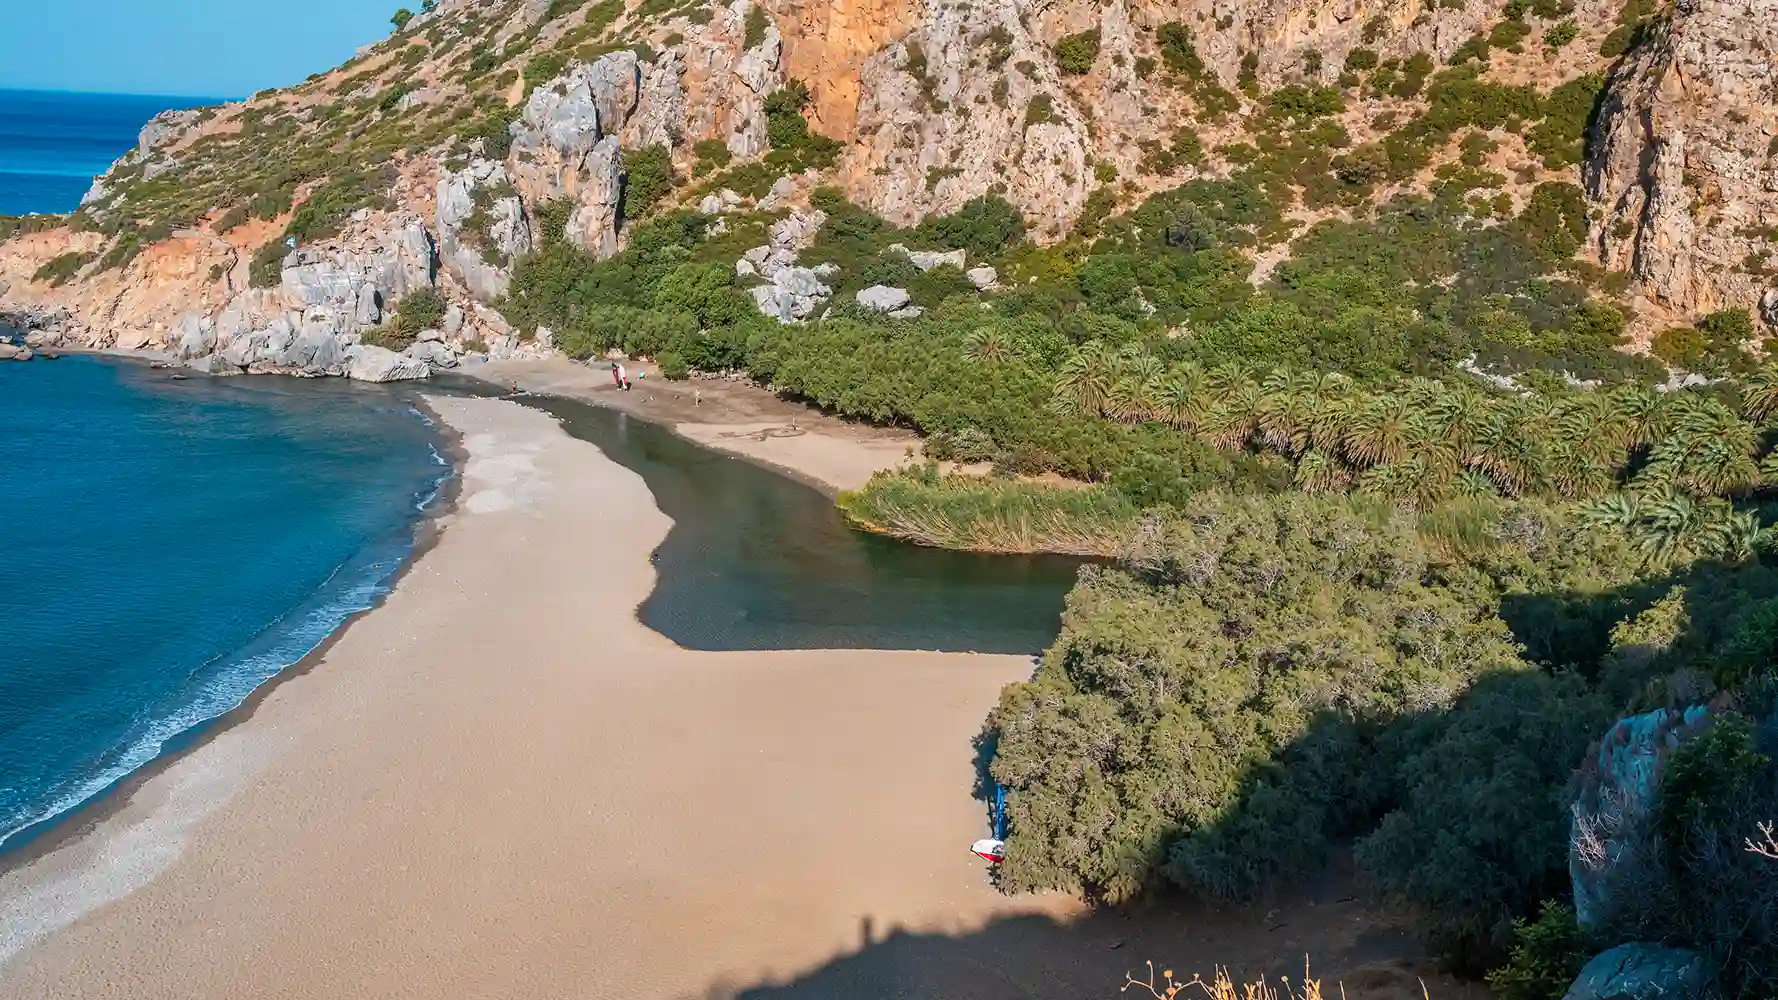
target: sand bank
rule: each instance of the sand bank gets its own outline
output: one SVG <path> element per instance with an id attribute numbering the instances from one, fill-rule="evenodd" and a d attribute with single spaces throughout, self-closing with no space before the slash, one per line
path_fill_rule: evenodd
<path id="1" fill-rule="evenodd" d="M 653 584 L 648 554 L 669 527 L 638 479 L 537 412 L 497 399 L 434 399 L 432 406 L 461 435 L 468 459 L 455 513 L 382 607 L 356 622 L 306 671 L 275 687 L 248 717 L 147 779 L 90 830 L 0 877 L 0 997 L 24 998 L 521 997 L 527 998 L 1106 997 L 1148 956 L 1186 968 L 1297 968 L 1308 950 L 1329 975 L 1402 951 L 1401 935 L 1336 895 L 1278 912 L 1114 914 L 1079 920 L 1070 900 L 1002 898 L 964 847 L 984 825 L 972 786 L 971 738 L 1001 685 L 1030 671 L 1023 657 L 883 652 L 701 653 L 682 650 L 637 624 L 632 611 Z M 1377 995 L 1420 996 L 1412 976 L 1399 967 L 1379 973 Z"/>
<path id="2" fill-rule="evenodd" d="M 608 371 L 559 358 L 543 360 L 497 362 L 465 367 L 465 373 L 505 387 L 515 383 L 527 390 L 569 397 L 618 409 L 667 426 L 688 439 L 788 473 L 830 493 L 861 488 L 874 472 L 911 463 L 920 453 L 920 437 L 905 429 L 876 427 L 831 416 L 805 405 L 781 399 L 767 390 L 748 383 L 722 379 L 670 382 L 661 378 L 653 365 L 631 364 L 631 373 L 644 368 L 649 376 L 633 381 L 634 389 L 625 393 L 615 389 Z"/>

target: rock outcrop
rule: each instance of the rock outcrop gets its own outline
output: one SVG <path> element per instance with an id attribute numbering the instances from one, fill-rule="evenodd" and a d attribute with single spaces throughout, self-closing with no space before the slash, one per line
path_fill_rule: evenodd
<path id="1" fill-rule="evenodd" d="M 1705 706 L 1694 706 L 1683 711 L 1663 709 L 1622 719 L 1613 725 L 1578 771 L 1571 806 L 1569 865 L 1577 920 L 1586 929 L 1603 927 L 1623 900 L 1622 887 L 1634 880 L 1640 866 L 1651 863 L 1652 825 L 1663 761 L 1684 741 L 1709 727 L 1712 715 Z"/>
<path id="2" fill-rule="evenodd" d="M 1778 250 L 1778 63 L 1778 0 L 1688 0 L 1648 29 L 1648 37 L 1613 71 L 1599 112 L 1597 139 L 1583 175 L 1588 196 L 1599 209 L 1590 233 L 1598 256 L 1605 265 L 1630 271 L 1644 295 L 1673 312 L 1692 315 L 1777 300 L 1778 274 L 1764 273 L 1759 263 Z"/>
<path id="3" fill-rule="evenodd" d="M 523 205 L 502 164 L 475 158 L 458 171 L 442 173 L 437 185 L 435 222 L 438 230 L 438 261 L 476 298 L 488 302 L 505 294 L 513 261 L 533 248 L 532 232 Z"/>
<path id="4" fill-rule="evenodd" d="M 375 383 L 426 378 L 431 375 L 431 367 L 425 362 L 378 346 L 368 345 L 356 345 L 348 352 L 345 373 L 351 379 Z"/>
<path id="5" fill-rule="evenodd" d="M 1629 943 L 1612 948 L 1589 961 L 1570 988 L 1563 1000 L 1721 1000 L 1721 991 L 1715 974 L 1704 957 L 1692 951 L 1646 943 Z"/>
<path id="6" fill-rule="evenodd" d="M 616 253 L 622 176 L 621 133 L 637 109 L 642 83 L 637 55 L 628 49 L 607 54 L 590 64 L 574 63 L 560 76 L 533 91 L 519 120 L 512 125 L 511 169 L 518 192 L 529 205 L 566 198 L 574 204 L 564 235 L 572 242 L 602 259 Z M 677 91 L 677 74 L 664 79 L 651 67 L 651 94 L 671 104 Z M 671 108 L 650 106 L 649 136 L 673 131 L 666 117 Z"/>

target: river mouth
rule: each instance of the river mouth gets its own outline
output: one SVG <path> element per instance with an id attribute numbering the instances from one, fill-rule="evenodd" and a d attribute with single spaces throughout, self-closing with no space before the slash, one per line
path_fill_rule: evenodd
<path id="1" fill-rule="evenodd" d="M 681 438 L 668 429 L 617 410 L 563 397 L 525 395 L 522 402 L 555 415 L 570 435 L 594 444 L 615 462 L 639 474 L 674 527 L 653 555 L 658 576 L 655 589 L 637 610 L 642 623 L 686 648 L 711 651 L 790 649 L 869 649 L 1036 654 L 1055 640 L 1065 599 L 1083 560 L 1058 556 L 993 555 L 921 547 L 853 530 L 827 495 L 787 476 Z"/>

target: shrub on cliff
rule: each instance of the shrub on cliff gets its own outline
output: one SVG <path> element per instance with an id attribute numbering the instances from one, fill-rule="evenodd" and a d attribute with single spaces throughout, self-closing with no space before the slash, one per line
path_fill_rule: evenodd
<path id="1" fill-rule="evenodd" d="M 622 165 L 624 173 L 624 183 L 622 195 L 622 216 L 626 221 L 640 219 L 672 191 L 677 182 L 668 148 L 661 145 L 622 150 Z"/>
<path id="2" fill-rule="evenodd" d="M 1054 54 L 1058 65 L 1066 74 L 1083 75 L 1090 71 L 1099 53 L 1101 41 L 1100 32 L 1097 28 L 1062 37 L 1055 43 Z"/>

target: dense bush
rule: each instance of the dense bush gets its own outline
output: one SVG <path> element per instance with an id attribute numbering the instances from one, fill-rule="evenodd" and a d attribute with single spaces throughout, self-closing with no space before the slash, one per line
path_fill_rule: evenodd
<path id="1" fill-rule="evenodd" d="M 1572 906 L 1546 901 L 1536 921 L 1522 919 L 1515 922 L 1515 940 L 1507 963 L 1488 975 L 1488 982 L 1498 1000 L 1562 1000 L 1591 954 L 1586 936 L 1578 925 Z"/>
<path id="2" fill-rule="evenodd" d="M 1100 49 L 1100 33 L 1097 28 L 1062 37 L 1055 43 L 1054 54 L 1058 65 L 1066 74 L 1081 75 L 1088 73 L 1096 60 Z"/>
<path id="3" fill-rule="evenodd" d="M 47 282 L 53 287 L 59 286 L 74 278 L 79 271 L 95 259 L 93 254 L 71 251 L 56 256 L 42 265 L 33 273 L 32 280 L 40 282 Z"/>
<path id="4" fill-rule="evenodd" d="M 1238 895 L 1271 878 L 1317 868 L 1330 836 L 1373 813 L 1381 786 L 1363 776 L 1363 747 L 1378 727 L 1447 707 L 1471 678 L 1488 671 L 1523 670 L 1506 627 L 1466 595 L 1428 581 L 1429 554 L 1409 521 L 1339 502 L 1302 497 L 1242 499 L 1207 493 L 1190 501 L 1178 517 L 1155 519 L 1134 541 L 1121 570 L 1088 569 L 1069 600 L 1062 633 L 1031 683 L 1008 686 L 988 723 L 987 739 L 996 747 L 993 777 L 1008 788 L 1011 831 L 1001 884 L 1015 892 L 1064 887 L 1110 898 L 1125 898 L 1152 883 L 1158 873 L 1219 895 Z M 1266 762 L 1294 754 L 1305 764 L 1275 771 Z"/>
<path id="5" fill-rule="evenodd" d="M 624 177 L 621 213 L 626 222 L 640 219 L 671 192 L 677 181 L 668 147 L 660 145 L 622 150 L 622 166 Z"/>

